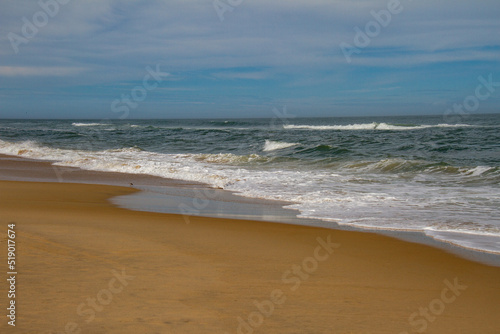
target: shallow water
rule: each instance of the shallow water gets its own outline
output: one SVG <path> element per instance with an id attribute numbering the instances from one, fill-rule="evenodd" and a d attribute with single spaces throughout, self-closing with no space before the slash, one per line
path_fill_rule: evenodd
<path id="1" fill-rule="evenodd" d="M 80 167 L 84 169 L 146 174 L 205 183 L 215 187 L 233 191 L 244 197 L 287 201 L 292 203 L 289 208 L 296 209 L 300 217 L 320 219 L 326 224 L 398 231 L 417 231 L 439 240 L 479 250 L 500 254 L 500 115 L 476 115 L 449 125 L 440 116 L 339 118 L 215 120 L 176 120 L 82 121 L 0 120 L 0 153 L 58 161 L 56 165 Z"/>

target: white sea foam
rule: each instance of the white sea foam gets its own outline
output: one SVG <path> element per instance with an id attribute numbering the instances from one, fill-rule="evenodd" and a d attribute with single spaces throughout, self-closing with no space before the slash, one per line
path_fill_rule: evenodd
<path id="1" fill-rule="evenodd" d="M 449 124 L 427 125 L 419 125 L 411 126 L 399 125 L 395 125 L 384 123 L 378 123 L 375 122 L 371 123 L 358 124 L 340 125 L 284 125 L 283 128 L 286 129 L 316 130 L 394 130 L 396 131 L 425 129 L 428 128 L 444 128 L 448 127 L 452 128 L 461 127 L 469 127 L 472 125 L 462 124 Z"/>
<path id="2" fill-rule="evenodd" d="M 468 176 L 480 176 L 486 173 L 491 172 L 498 172 L 498 168 L 496 167 L 480 166 L 478 166 L 471 169 L 468 169 L 464 170 L 464 174 Z"/>
<path id="3" fill-rule="evenodd" d="M 500 238 L 498 234 L 490 233 L 483 233 L 480 231 L 459 231 L 451 229 L 445 230 L 434 230 L 428 228 L 424 230 L 426 235 L 436 240 L 461 247 L 479 251 L 500 254 Z"/>
<path id="4" fill-rule="evenodd" d="M 1 140 L 0 141 L 0 153 L 8 155 L 16 155 L 34 158 L 44 159 L 44 154 L 48 153 L 52 149 L 41 146 L 37 143 L 33 141 L 25 141 L 17 143 L 13 143 Z M 47 160 L 51 160 L 48 157 Z"/>
<path id="5" fill-rule="evenodd" d="M 264 146 L 263 151 L 267 151 L 265 152 L 271 151 L 278 150 L 294 146 L 299 145 L 298 143 L 294 143 L 280 142 L 276 141 L 266 140 Z"/>
<path id="6" fill-rule="evenodd" d="M 290 125 L 292 124 L 287 125 L 283 125 L 283 129 L 291 129 L 314 130 L 368 130 L 375 129 L 378 123 L 370 123 L 368 124 L 362 124 L 340 125 Z"/>
<path id="7" fill-rule="evenodd" d="M 191 154 L 183 155 L 183 157 L 188 158 L 192 158 L 197 161 L 203 162 L 223 164 L 230 164 L 228 165 L 246 163 L 254 161 L 263 161 L 267 160 L 266 158 L 257 154 L 244 155 L 244 156 L 227 153 L 221 153 L 217 154 Z"/>
<path id="8" fill-rule="evenodd" d="M 81 127 L 96 126 L 101 126 L 106 125 L 108 124 L 98 123 L 72 123 L 73 126 Z"/>
<path id="9" fill-rule="evenodd" d="M 404 180 L 399 183 L 397 173 L 379 173 L 385 170 L 411 169 L 414 162 L 397 159 L 340 164 L 333 169 L 292 169 L 284 166 L 262 169 L 251 168 L 254 162 L 265 161 L 270 158 L 255 154 L 246 155 L 224 154 L 169 154 L 144 151 L 134 147 L 96 151 L 59 149 L 41 145 L 32 141 L 14 143 L 0 140 L 0 153 L 38 159 L 55 160 L 57 165 L 79 167 L 83 169 L 155 175 L 162 177 L 202 182 L 214 186 L 237 192 L 243 196 L 292 202 L 290 207 L 300 211 L 302 217 L 321 219 L 346 225 L 376 229 L 421 231 L 435 238 L 461 245 L 465 247 L 492 251 L 491 242 L 481 241 L 479 233 L 489 233 L 483 237 L 500 239 L 500 228 L 498 210 L 500 199 L 497 187 L 442 187 L 432 182 L 423 185 L 417 181 Z M 469 170 L 465 177 L 478 177 L 491 172 L 491 167 L 480 166 Z M 460 241 L 458 237 L 444 232 L 468 233 L 477 236 L 477 241 Z M 464 173 L 458 173 L 454 176 L 458 178 Z M 436 225 L 436 219 L 441 221 L 441 225 Z M 482 206 L 488 201 L 488 206 Z"/>

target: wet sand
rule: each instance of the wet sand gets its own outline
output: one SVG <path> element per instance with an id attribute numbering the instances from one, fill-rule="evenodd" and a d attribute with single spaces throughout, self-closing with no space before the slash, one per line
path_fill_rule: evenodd
<path id="1" fill-rule="evenodd" d="M 7 223 L 16 223 L 16 328 L 8 326 L 5 307 L 0 332 L 25 333 L 397 333 L 498 333 L 500 329 L 500 268 L 469 261 L 439 249 L 375 234 L 255 221 L 198 217 L 133 211 L 115 207 L 108 201 L 111 197 L 135 193 L 132 187 L 68 183 L 0 181 L 0 227 L 2 231 L 0 261 L 7 273 Z M 1 295 L 2 305 L 7 305 L 8 284 L 4 283 Z"/>

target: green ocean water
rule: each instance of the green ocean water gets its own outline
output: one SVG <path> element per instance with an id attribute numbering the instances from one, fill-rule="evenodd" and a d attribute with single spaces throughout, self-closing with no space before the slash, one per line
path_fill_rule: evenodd
<path id="1" fill-rule="evenodd" d="M 148 174 L 171 178 L 200 181 L 211 185 L 238 192 L 243 196 L 291 201 L 301 216 L 358 227 L 420 231 L 438 240 L 452 242 L 461 246 L 492 252 L 500 252 L 500 114 L 472 115 L 452 120 L 437 116 L 398 117 L 314 118 L 277 117 L 270 119 L 160 120 L 0 120 L 0 153 L 57 161 L 58 165 L 76 166 L 85 169 Z"/>

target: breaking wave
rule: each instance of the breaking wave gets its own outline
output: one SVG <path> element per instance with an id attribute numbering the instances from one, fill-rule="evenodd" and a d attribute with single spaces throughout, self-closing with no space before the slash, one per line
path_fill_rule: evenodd
<path id="1" fill-rule="evenodd" d="M 299 145 L 298 143 L 294 143 L 280 142 L 276 141 L 266 140 L 264 146 L 263 151 L 269 152 L 270 151 L 278 150 L 294 146 Z"/>
<path id="2" fill-rule="evenodd" d="M 283 128 L 286 129 L 314 130 L 414 130 L 430 128 L 450 128 L 469 127 L 472 125 L 462 124 L 449 124 L 427 125 L 398 125 L 394 124 L 382 123 L 373 122 L 373 123 L 356 124 L 344 125 L 284 125 Z"/>

